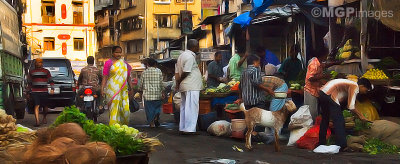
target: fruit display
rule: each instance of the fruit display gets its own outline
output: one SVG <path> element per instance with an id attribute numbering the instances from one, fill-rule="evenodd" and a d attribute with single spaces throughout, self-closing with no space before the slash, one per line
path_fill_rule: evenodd
<path id="1" fill-rule="evenodd" d="M 84 133 L 88 135 L 91 141 L 102 142 L 106 143 L 111 146 L 117 155 L 129 155 L 140 152 L 149 152 L 154 151 L 154 147 L 162 145 L 162 144 L 158 139 L 154 138 L 148 138 L 145 134 L 140 132 L 133 128 L 128 127 L 124 125 L 115 124 L 110 126 L 101 123 L 97 124 L 92 121 L 87 119 L 85 115 L 79 111 L 79 109 L 74 106 L 70 107 L 66 107 L 51 126 L 53 128 L 57 128 L 63 124 L 68 123 L 75 123 L 79 124 L 82 128 Z"/>
<path id="2" fill-rule="evenodd" d="M 231 91 L 231 86 L 223 83 L 219 83 L 221 84 L 218 87 L 214 88 L 208 88 L 204 90 L 206 91 L 203 91 L 203 94 L 216 93 L 227 93 Z"/>
<path id="3" fill-rule="evenodd" d="M 238 81 L 233 80 L 231 81 L 226 85 L 228 85 L 232 87 L 241 83 Z"/>
<path id="4" fill-rule="evenodd" d="M 346 76 L 347 79 L 355 82 L 358 82 L 358 76 L 350 74 Z"/>
<path id="5" fill-rule="evenodd" d="M 336 59 L 342 59 L 346 60 L 352 58 L 359 58 L 361 57 L 361 53 L 359 48 L 353 45 L 352 44 L 352 39 L 350 39 L 346 41 L 345 45 L 341 48 L 340 47 L 336 55 Z"/>
<path id="6" fill-rule="evenodd" d="M 380 80 L 389 79 L 383 71 L 379 69 L 372 69 L 368 70 L 362 77 L 365 78 L 372 80 Z"/>

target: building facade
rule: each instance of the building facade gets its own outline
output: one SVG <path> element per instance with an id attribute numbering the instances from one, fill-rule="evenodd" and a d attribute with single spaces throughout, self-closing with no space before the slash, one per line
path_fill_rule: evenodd
<path id="1" fill-rule="evenodd" d="M 90 0 L 27 0 L 23 0 L 24 12 L 22 20 L 23 20 L 23 30 L 26 35 L 28 47 L 31 52 L 32 58 L 45 57 L 57 57 L 70 59 L 74 65 L 74 61 L 81 61 L 82 64 L 88 56 L 93 56 L 96 51 L 96 37 L 94 29 L 94 1 Z"/>
<path id="2" fill-rule="evenodd" d="M 156 52 L 161 52 L 169 46 L 168 41 L 179 38 L 181 35 L 181 30 L 180 11 L 186 9 L 192 12 L 192 17 L 193 25 L 195 26 L 201 21 L 201 0 L 186 0 L 174 0 L 120 0 L 120 9 L 115 19 L 115 36 L 118 43 L 123 49 L 124 53 L 126 56 L 127 61 L 133 65 L 137 65 L 140 59 L 147 57 Z M 152 56 L 161 59 L 169 57 L 167 53 L 163 53 L 159 55 Z"/>
<path id="3" fill-rule="evenodd" d="M 114 20 L 118 11 L 119 7 L 119 0 L 95 0 L 94 2 L 95 8 L 94 6 L 95 22 L 95 28 L 97 39 L 96 63 L 100 66 L 104 64 L 104 62 L 110 58 L 112 53 L 112 46 L 117 45 L 115 33 L 115 24 Z"/>

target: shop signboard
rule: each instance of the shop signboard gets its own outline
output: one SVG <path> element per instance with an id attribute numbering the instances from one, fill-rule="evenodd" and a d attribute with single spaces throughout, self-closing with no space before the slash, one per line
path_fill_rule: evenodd
<path id="1" fill-rule="evenodd" d="M 203 0 L 201 1 L 202 9 L 217 9 L 218 7 L 218 0 Z"/>
<path id="2" fill-rule="evenodd" d="M 187 10 L 181 10 L 180 13 L 181 18 L 182 22 L 181 31 L 182 34 L 191 34 L 193 33 L 192 29 L 193 27 L 192 16 L 192 12 Z"/>

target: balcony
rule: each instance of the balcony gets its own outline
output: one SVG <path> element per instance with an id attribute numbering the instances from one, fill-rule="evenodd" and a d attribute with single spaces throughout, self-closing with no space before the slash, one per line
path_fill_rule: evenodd
<path id="1" fill-rule="evenodd" d="M 97 23 L 96 24 L 97 27 L 108 27 L 110 24 L 111 20 L 113 20 L 113 16 L 108 16 L 108 15 L 104 17 L 100 17 L 97 19 L 96 20 Z"/>

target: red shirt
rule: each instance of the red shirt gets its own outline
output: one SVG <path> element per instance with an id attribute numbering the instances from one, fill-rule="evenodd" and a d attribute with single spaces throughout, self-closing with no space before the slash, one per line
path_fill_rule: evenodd
<path id="1" fill-rule="evenodd" d="M 47 69 L 43 68 L 38 68 L 40 69 L 36 69 L 30 70 L 28 78 L 29 86 L 30 87 L 32 92 L 48 92 L 48 87 L 46 86 L 50 83 L 52 85 L 54 85 L 51 79 L 51 75 L 50 73 Z"/>
<path id="2" fill-rule="evenodd" d="M 319 92 L 320 88 L 322 85 L 323 84 L 319 81 L 312 82 L 309 80 L 310 78 L 323 73 L 323 71 L 320 63 L 318 59 L 316 58 L 314 58 L 309 64 L 307 70 L 307 74 L 306 74 L 304 90 L 309 93 L 315 97 L 319 97 Z"/>

